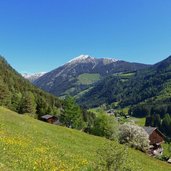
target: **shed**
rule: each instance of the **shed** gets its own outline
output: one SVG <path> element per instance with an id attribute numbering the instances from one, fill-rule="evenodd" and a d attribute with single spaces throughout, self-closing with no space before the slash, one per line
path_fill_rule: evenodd
<path id="1" fill-rule="evenodd" d="M 41 115 L 41 120 L 45 122 L 47 122 L 51 124 L 53 124 L 57 123 L 58 119 L 56 116 L 50 115 L 43 115 L 42 117 Z"/>

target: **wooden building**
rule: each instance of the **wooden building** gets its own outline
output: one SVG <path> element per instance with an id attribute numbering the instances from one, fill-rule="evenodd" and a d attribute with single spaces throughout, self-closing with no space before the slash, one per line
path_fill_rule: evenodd
<path id="1" fill-rule="evenodd" d="M 42 117 L 41 115 L 41 120 L 48 123 L 53 124 L 57 124 L 58 120 L 59 119 L 55 116 L 51 115 L 43 115 Z"/>
<path id="2" fill-rule="evenodd" d="M 155 127 L 144 127 L 144 130 L 148 133 L 149 137 L 150 145 L 150 153 L 153 155 L 162 155 L 163 151 L 163 149 L 161 145 L 163 143 L 164 143 L 165 136 Z"/>

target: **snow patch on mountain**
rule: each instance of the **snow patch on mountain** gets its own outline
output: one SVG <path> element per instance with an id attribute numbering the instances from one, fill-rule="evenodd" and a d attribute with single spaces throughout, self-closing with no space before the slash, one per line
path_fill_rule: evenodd
<path id="1" fill-rule="evenodd" d="M 88 55 L 81 55 L 79 56 L 74 58 L 67 63 L 80 62 L 81 62 L 89 58 L 93 58 L 92 59 L 94 58 Z"/>
<path id="2" fill-rule="evenodd" d="M 21 75 L 26 79 L 27 79 L 32 82 L 36 80 L 45 74 L 47 73 L 45 72 L 41 72 L 39 73 L 35 73 L 31 74 L 25 73 Z"/>
<path id="3" fill-rule="evenodd" d="M 79 56 L 75 58 L 74 58 L 67 63 L 79 63 L 87 61 L 87 62 L 90 61 L 99 60 L 97 59 L 109 60 L 111 62 L 116 62 L 119 60 L 112 58 L 96 58 L 89 55 L 83 55 L 83 54 Z"/>
<path id="4" fill-rule="evenodd" d="M 106 57 L 102 59 L 111 60 L 109 61 L 116 62 L 120 60 L 113 58 L 109 58 Z"/>

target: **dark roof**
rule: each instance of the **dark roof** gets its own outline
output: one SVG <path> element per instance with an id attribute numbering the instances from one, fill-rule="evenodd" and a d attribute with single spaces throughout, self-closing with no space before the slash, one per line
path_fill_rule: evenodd
<path id="1" fill-rule="evenodd" d="M 49 119 L 55 116 L 49 115 L 44 115 L 40 117 L 43 119 Z"/>
<path id="2" fill-rule="evenodd" d="M 165 137 L 165 136 L 162 132 L 157 129 L 159 128 L 153 127 L 149 127 L 151 126 L 147 127 L 143 127 L 144 129 L 148 134 L 150 136 L 153 132 L 154 131 L 156 130 L 164 139 Z"/>
<path id="3" fill-rule="evenodd" d="M 156 127 L 143 127 L 144 129 L 148 134 L 149 135 L 150 135 L 154 132 L 153 131 L 157 129 Z"/>

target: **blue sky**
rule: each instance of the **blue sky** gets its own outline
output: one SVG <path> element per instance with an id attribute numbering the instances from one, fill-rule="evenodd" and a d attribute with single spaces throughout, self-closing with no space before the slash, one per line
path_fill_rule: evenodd
<path id="1" fill-rule="evenodd" d="M 128 61 L 132 61 L 146 63 L 155 63 L 171 55 L 171 0 L 0 0 L 0 52 L 17 71 L 31 73 L 43 71 L 49 71 L 63 64 L 73 58 L 82 54 L 88 54 L 95 57 L 111 57 Z"/>

